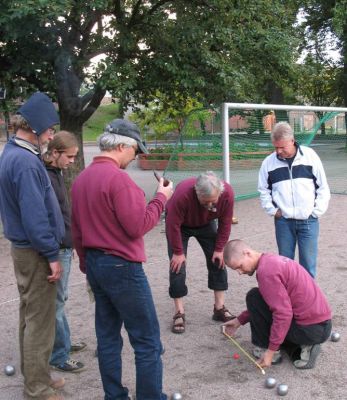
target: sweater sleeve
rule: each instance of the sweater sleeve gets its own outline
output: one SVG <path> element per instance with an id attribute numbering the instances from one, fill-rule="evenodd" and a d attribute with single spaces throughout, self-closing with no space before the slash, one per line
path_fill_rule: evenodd
<path id="1" fill-rule="evenodd" d="M 77 253 L 79 258 L 79 269 L 80 267 L 81 272 L 86 273 L 85 256 L 85 251 L 82 245 L 82 236 L 80 226 L 78 219 L 78 214 L 76 208 L 76 204 L 73 200 L 72 202 L 73 206 L 72 210 L 71 223 L 71 229 L 73 245 L 76 250 Z M 72 193 L 72 200 L 73 198 L 73 191 Z"/>
<path id="2" fill-rule="evenodd" d="M 157 193 L 151 201 L 146 206 L 145 197 L 143 191 L 139 188 L 131 181 L 129 179 L 129 183 L 120 190 L 115 190 L 111 195 L 111 200 L 118 220 L 120 224 L 130 237 L 135 238 L 141 238 L 157 224 L 164 209 L 166 203 L 166 199 L 165 195 L 161 193 Z M 114 187 L 117 187 L 116 182 Z"/>
<path id="3" fill-rule="evenodd" d="M 229 185 L 225 183 L 225 189 L 222 207 L 222 212 L 218 219 L 218 228 L 216 242 L 215 247 L 215 251 L 222 251 L 229 238 L 230 234 L 233 214 L 234 200 L 234 194 L 232 189 Z"/>
<path id="4" fill-rule="evenodd" d="M 175 255 L 180 255 L 184 254 L 184 250 L 182 244 L 181 226 L 184 220 L 185 206 L 181 202 L 179 197 L 171 198 L 169 208 L 168 206 L 165 222 L 166 220 L 166 233 L 168 241 Z"/>
<path id="5" fill-rule="evenodd" d="M 17 195 L 21 216 L 22 223 L 25 233 L 33 248 L 39 252 L 51 262 L 57 261 L 60 245 L 56 237 L 56 233 L 50 224 L 49 217 L 45 201 L 46 192 L 52 190 L 53 197 L 54 195 L 47 175 L 47 182 L 37 169 L 33 168 L 28 168 L 21 173 L 15 183 L 17 188 Z"/>

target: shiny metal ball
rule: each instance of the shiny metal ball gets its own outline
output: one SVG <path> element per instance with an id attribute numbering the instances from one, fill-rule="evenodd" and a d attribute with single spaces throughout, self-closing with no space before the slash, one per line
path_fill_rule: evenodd
<path id="1" fill-rule="evenodd" d="M 175 393 L 173 393 L 171 397 L 171 400 L 182 400 L 183 398 L 181 394 L 177 392 Z"/>
<path id="2" fill-rule="evenodd" d="M 268 388 L 274 388 L 276 385 L 276 379 L 272 377 L 268 377 L 265 381 L 265 387 Z"/>
<path id="3" fill-rule="evenodd" d="M 15 367 L 11 365 L 6 365 L 4 368 L 4 372 L 7 376 L 11 376 L 15 374 Z"/>
<path id="4" fill-rule="evenodd" d="M 331 341 L 336 342 L 340 340 L 340 334 L 337 332 L 332 332 L 331 335 Z"/>
<path id="5" fill-rule="evenodd" d="M 288 392 L 288 385 L 284 384 L 280 384 L 279 386 L 278 384 L 277 391 L 278 395 L 283 396 L 285 396 Z"/>

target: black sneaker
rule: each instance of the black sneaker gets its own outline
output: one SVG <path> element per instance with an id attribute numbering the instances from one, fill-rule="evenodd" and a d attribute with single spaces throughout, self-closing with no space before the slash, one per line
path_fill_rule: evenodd
<path id="1" fill-rule="evenodd" d="M 71 354 L 73 352 L 79 352 L 84 350 L 87 346 L 88 345 L 84 342 L 77 342 L 73 344 L 72 343 L 70 350 Z"/>
<path id="2" fill-rule="evenodd" d="M 81 362 L 72 359 L 68 359 L 65 363 L 58 365 L 51 366 L 56 370 L 62 372 L 66 372 L 75 373 L 84 371 L 86 369 L 85 365 Z"/>

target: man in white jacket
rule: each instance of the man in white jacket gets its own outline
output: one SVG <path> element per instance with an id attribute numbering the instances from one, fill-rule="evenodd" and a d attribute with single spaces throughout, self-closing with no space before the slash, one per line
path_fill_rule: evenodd
<path id="1" fill-rule="evenodd" d="M 258 187 L 262 206 L 270 216 L 274 216 L 276 237 L 279 254 L 294 259 L 296 243 L 298 244 L 299 256 L 299 262 L 314 278 L 316 274 L 316 264 L 318 249 L 319 219 L 327 210 L 330 198 L 330 191 L 322 163 L 315 151 L 308 147 L 299 145 L 295 140 L 292 128 L 287 122 L 279 122 L 274 127 L 271 134 L 271 138 L 275 151 L 263 160 L 259 174 Z"/>

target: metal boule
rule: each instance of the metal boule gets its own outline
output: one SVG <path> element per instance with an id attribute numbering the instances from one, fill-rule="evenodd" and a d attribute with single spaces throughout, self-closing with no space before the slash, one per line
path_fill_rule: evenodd
<path id="1" fill-rule="evenodd" d="M 11 365 L 6 365 L 4 368 L 4 372 L 7 376 L 11 376 L 15 374 L 15 367 Z"/>
<path id="2" fill-rule="evenodd" d="M 288 392 L 288 385 L 284 384 L 280 384 L 279 386 L 278 384 L 277 391 L 278 395 L 283 396 L 285 396 Z"/>
<path id="3" fill-rule="evenodd" d="M 276 379 L 272 377 L 268 377 L 265 381 L 265 387 L 268 388 L 274 388 L 276 385 Z"/>

